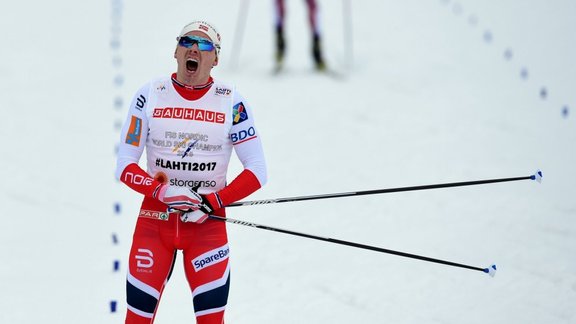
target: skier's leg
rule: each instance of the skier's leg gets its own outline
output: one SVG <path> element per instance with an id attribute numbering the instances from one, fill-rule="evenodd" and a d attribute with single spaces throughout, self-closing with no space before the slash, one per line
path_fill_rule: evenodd
<path id="1" fill-rule="evenodd" d="M 125 323 L 134 324 L 153 323 L 156 312 L 163 289 L 171 273 L 176 255 L 176 251 L 164 245 L 160 236 L 159 229 L 159 222 L 165 222 L 158 220 L 139 218 L 135 230 L 129 258 L 129 267 L 127 277 L 126 289 L 127 295 L 127 311 Z"/>
<path id="2" fill-rule="evenodd" d="M 209 220 L 204 223 L 199 225 L 195 224 L 184 224 L 195 227 L 195 235 L 190 240 L 188 245 L 183 250 L 185 270 L 186 275 L 193 297 L 193 301 L 196 318 L 198 324 L 219 324 L 223 323 L 224 317 L 224 313 L 227 302 L 230 282 L 229 271 L 229 251 L 225 223 L 220 221 Z"/>
<path id="3" fill-rule="evenodd" d="M 274 0 L 274 4 L 275 24 L 276 52 L 276 59 L 277 63 L 282 63 L 285 53 L 285 48 L 286 46 L 284 34 L 285 10 L 284 0 Z"/>
<path id="4" fill-rule="evenodd" d="M 312 54 L 315 64 L 316 68 L 319 70 L 323 70 L 326 68 L 322 53 L 321 38 L 318 6 L 316 0 L 305 0 L 308 8 L 308 18 L 310 27 L 312 34 Z"/>

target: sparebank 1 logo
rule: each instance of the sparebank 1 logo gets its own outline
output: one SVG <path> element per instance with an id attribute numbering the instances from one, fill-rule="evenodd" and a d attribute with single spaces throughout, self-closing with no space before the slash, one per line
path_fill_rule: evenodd
<path id="1" fill-rule="evenodd" d="M 248 115 L 243 103 L 241 102 L 240 102 L 233 107 L 233 125 L 239 124 L 240 123 L 246 120 L 248 120 Z"/>

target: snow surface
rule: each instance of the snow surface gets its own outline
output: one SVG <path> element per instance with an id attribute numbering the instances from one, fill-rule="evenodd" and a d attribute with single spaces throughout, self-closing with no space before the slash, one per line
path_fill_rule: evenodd
<path id="1" fill-rule="evenodd" d="M 225 319 L 229 323 L 576 323 L 576 128 L 574 115 L 576 82 L 576 2 L 568 0 L 487 0 L 320 1 L 327 62 L 347 77 L 339 79 L 313 73 L 303 1 L 289 1 L 287 72 L 278 77 L 271 76 L 273 52 L 272 1 L 121 1 L 22 1 L 5 2 L 0 17 L 1 138 L 4 144 L 0 188 L 3 222 L 0 228 L 0 323 L 122 323 L 125 314 L 124 285 L 128 253 L 140 196 L 114 180 L 114 147 L 132 95 L 146 80 L 173 72 L 174 38 L 184 24 L 198 17 L 214 22 L 224 36 L 221 63 L 214 71 L 215 77 L 235 83 L 253 105 L 269 165 L 269 184 L 249 199 L 271 198 L 529 175 L 541 167 L 544 182 L 524 181 L 478 186 L 229 209 L 229 216 L 275 227 L 362 243 L 482 267 L 496 263 L 499 271 L 494 279 L 480 272 L 414 260 L 230 224 L 228 228 L 232 252 L 232 287 Z M 180 260 L 162 298 L 156 323 L 193 323 L 192 301 Z M 244 33 L 237 33 L 239 7 L 249 3 Z M 118 301 L 118 312 L 110 312 L 110 301 Z M 119 272 L 113 269 L 114 260 L 121 262 Z M 234 163 L 231 176 L 241 169 Z"/>

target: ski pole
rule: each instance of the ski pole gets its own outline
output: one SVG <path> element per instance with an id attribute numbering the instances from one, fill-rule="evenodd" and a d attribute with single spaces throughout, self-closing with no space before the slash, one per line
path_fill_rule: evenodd
<path id="1" fill-rule="evenodd" d="M 317 240 L 363 249 L 368 250 L 395 255 L 403 257 L 415 259 L 423 261 L 436 263 L 450 266 L 479 271 L 486 273 L 493 277 L 496 271 L 496 265 L 492 264 L 490 267 L 484 268 L 448 261 L 433 258 L 414 254 L 387 249 L 363 244 L 347 241 L 308 234 L 277 228 L 245 221 L 212 215 L 208 218 L 231 223 L 281 233 Z"/>
<path id="2" fill-rule="evenodd" d="M 353 53 L 354 55 L 353 44 L 353 36 L 352 13 L 352 6 L 350 0 L 343 0 L 343 6 L 342 4 L 343 12 L 343 35 L 344 39 L 343 41 L 344 47 L 344 51 L 347 59 L 347 63 L 346 67 L 350 72 L 354 64 L 354 60 Z"/>
<path id="3" fill-rule="evenodd" d="M 527 180 L 535 180 L 541 183 L 542 176 L 542 172 L 539 170 L 534 174 L 529 176 L 508 178 L 504 178 L 483 180 L 459 182 L 436 184 L 415 186 L 394 188 L 380 189 L 326 194 L 291 197 L 268 199 L 249 201 L 241 201 L 233 203 L 227 206 L 228 207 L 259 205 L 312 200 L 347 197 L 355 196 L 369 195 L 400 192 L 436 189 L 443 188 L 467 186 L 504 182 Z"/>
<path id="4" fill-rule="evenodd" d="M 236 25 L 234 39 L 231 52 L 233 55 L 231 61 L 231 70 L 236 70 L 238 63 L 243 40 L 244 31 L 246 23 L 249 6 L 249 0 L 242 0 L 240 3 Z"/>

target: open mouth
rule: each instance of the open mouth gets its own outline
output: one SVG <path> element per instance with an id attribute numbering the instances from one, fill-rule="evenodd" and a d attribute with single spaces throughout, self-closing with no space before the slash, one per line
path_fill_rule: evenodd
<path id="1" fill-rule="evenodd" d="M 186 63 L 186 67 L 188 72 L 195 72 L 198 68 L 198 61 L 194 59 L 187 59 Z"/>

